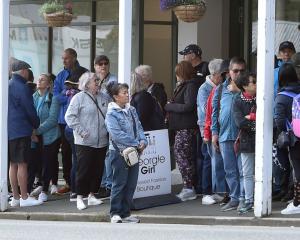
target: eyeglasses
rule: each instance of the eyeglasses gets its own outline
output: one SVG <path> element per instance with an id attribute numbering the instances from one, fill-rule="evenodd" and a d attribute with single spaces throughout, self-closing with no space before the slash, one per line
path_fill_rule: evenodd
<path id="1" fill-rule="evenodd" d="M 107 62 L 101 62 L 96 65 L 102 66 L 105 65 L 106 66 L 110 63 Z"/>
<path id="2" fill-rule="evenodd" d="M 245 71 L 245 69 L 232 69 L 233 72 L 236 73 L 240 72 L 241 73 Z"/>

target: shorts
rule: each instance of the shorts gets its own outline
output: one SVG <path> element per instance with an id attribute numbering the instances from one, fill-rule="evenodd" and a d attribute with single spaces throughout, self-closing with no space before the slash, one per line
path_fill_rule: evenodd
<path id="1" fill-rule="evenodd" d="M 27 163 L 29 159 L 30 155 L 31 141 L 31 137 L 20 137 L 22 138 L 12 139 L 14 140 L 9 140 L 9 154 L 10 162 L 13 163 Z"/>

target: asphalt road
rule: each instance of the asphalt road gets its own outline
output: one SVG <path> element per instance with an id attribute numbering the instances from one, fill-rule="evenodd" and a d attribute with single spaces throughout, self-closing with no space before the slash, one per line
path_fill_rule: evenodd
<path id="1" fill-rule="evenodd" d="M 113 240 L 175 240 L 203 240 L 230 240 L 245 239 L 250 240 L 254 239 L 273 240 L 300 239 L 300 228 L 290 227 L 250 227 L 228 226 L 211 226 L 189 225 L 172 225 L 136 224 L 118 224 L 102 223 L 80 222 L 30 221 L 6 220 L 0 220 L 0 239 L 11 240 L 51 240 L 55 239 L 62 240 L 94 240 L 98 239 Z"/>

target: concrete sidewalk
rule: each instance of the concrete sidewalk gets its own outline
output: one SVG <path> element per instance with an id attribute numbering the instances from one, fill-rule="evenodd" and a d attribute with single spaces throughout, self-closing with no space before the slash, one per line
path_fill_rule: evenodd
<path id="1" fill-rule="evenodd" d="M 180 224 L 222 225 L 234 225 L 257 226 L 295 226 L 300 227 L 300 214 L 285 216 L 280 214 L 280 210 L 284 208 L 286 204 L 279 202 L 275 202 L 273 205 L 273 211 L 271 216 L 261 219 L 255 218 L 253 212 L 242 215 L 238 215 L 236 211 L 222 212 L 221 213 L 219 205 L 206 206 L 201 204 L 201 198 L 196 199 L 196 200 L 146 209 L 132 212 L 132 214 L 137 215 L 143 223 Z M 104 200 L 104 204 L 97 206 L 92 206 L 82 211 L 77 210 L 76 206 L 76 202 L 70 202 L 68 194 L 63 196 L 51 196 L 49 201 L 40 206 L 24 208 L 9 208 L 8 211 L 0 213 L 0 219 L 42 220 L 65 221 L 86 221 L 105 222 L 109 221 L 109 200 Z"/>

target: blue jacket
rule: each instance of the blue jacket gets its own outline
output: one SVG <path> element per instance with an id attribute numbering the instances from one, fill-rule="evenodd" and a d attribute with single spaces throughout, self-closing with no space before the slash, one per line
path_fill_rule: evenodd
<path id="1" fill-rule="evenodd" d="M 209 96 L 211 91 L 216 85 L 210 80 L 210 76 L 208 76 L 207 75 L 206 80 L 200 87 L 198 91 L 197 100 L 197 110 L 198 120 L 198 124 L 200 128 L 201 135 L 202 137 L 205 135 L 203 135 L 205 123 L 205 119 L 207 104 L 207 100 Z"/>
<path id="2" fill-rule="evenodd" d="M 233 115 L 233 107 L 234 99 L 239 93 L 234 93 L 228 90 L 227 88 L 229 84 L 228 78 L 223 84 L 217 87 L 214 95 L 212 104 L 213 108 L 212 115 L 212 124 L 211 128 L 212 132 L 212 135 L 219 135 L 219 142 L 230 141 L 235 141 L 237 137 L 238 133 L 238 129 L 235 122 Z M 222 91 L 220 103 L 219 107 L 219 88 L 222 87 Z M 219 122 L 220 129 L 217 127 Z M 220 106 L 220 111 L 218 110 Z"/>
<path id="3" fill-rule="evenodd" d="M 42 135 L 43 139 L 43 145 L 48 145 L 52 143 L 59 138 L 61 134 L 60 131 L 57 120 L 60 106 L 57 97 L 53 96 L 52 99 L 49 97 L 50 93 L 46 93 L 45 98 L 41 104 L 41 106 L 38 106 L 38 100 L 40 96 L 39 92 L 37 91 L 33 94 L 34 104 L 34 105 L 37 111 L 38 115 L 40 119 L 40 125 L 37 129 L 37 133 L 38 135 Z"/>
<path id="4" fill-rule="evenodd" d="M 54 96 L 57 97 L 60 107 L 58 119 L 58 123 L 61 124 L 66 124 L 65 119 L 65 114 L 67 110 L 69 102 L 68 103 L 68 98 L 66 95 L 66 91 L 65 80 L 73 73 L 69 70 L 64 68 L 61 72 L 59 72 L 54 82 L 53 93 Z M 79 64 L 77 61 L 77 68 L 81 66 Z"/>
<path id="5" fill-rule="evenodd" d="M 34 107 L 33 100 L 30 89 L 26 83 L 26 80 L 18 74 L 13 74 L 12 78 L 9 82 L 8 105 L 8 139 L 11 140 L 23 137 L 27 137 L 32 135 L 33 128 L 38 128 L 39 124 L 39 119 L 37 115 L 36 111 Z"/>
<path id="6" fill-rule="evenodd" d="M 136 147 L 140 144 L 143 143 L 147 145 L 147 141 L 141 124 L 138 118 L 137 112 L 136 112 L 135 108 L 127 104 L 125 109 L 120 108 L 115 102 L 111 102 L 108 106 L 108 111 L 106 115 L 105 123 L 108 131 L 110 135 L 110 145 L 108 149 L 115 150 L 112 144 L 111 139 L 116 144 L 120 151 L 122 151 L 128 147 Z M 136 138 L 134 135 L 132 117 L 129 111 L 133 114 L 136 125 Z"/>

